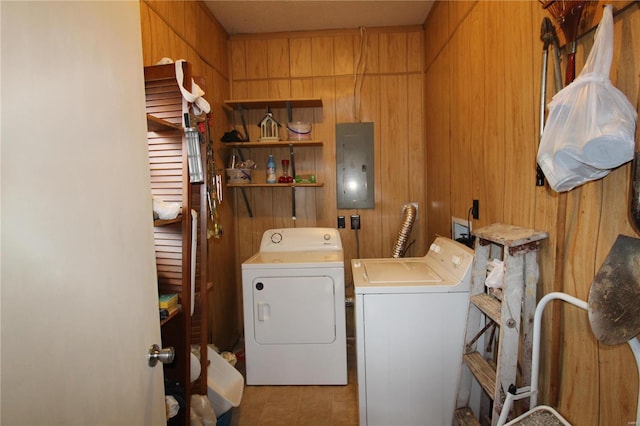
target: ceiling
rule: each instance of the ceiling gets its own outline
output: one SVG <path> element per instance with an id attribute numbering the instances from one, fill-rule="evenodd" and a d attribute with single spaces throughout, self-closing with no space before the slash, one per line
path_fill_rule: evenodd
<path id="1" fill-rule="evenodd" d="M 259 1 L 237 0 L 204 0 L 207 6 L 229 34 L 261 33 L 339 29 L 344 29 L 414 25 L 423 25 L 435 0 L 415 0 L 411 1 L 395 0 L 359 0 L 353 1 L 331 0 L 324 1 L 310 0 L 283 1 L 263 0 Z"/>

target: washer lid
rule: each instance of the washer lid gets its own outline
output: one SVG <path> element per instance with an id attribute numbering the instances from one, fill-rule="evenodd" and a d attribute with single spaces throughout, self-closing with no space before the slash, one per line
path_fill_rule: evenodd
<path id="1" fill-rule="evenodd" d="M 353 275 L 355 294 L 410 293 L 447 293 L 468 292 L 470 288 L 470 281 L 467 277 L 461 281 L 447 273 L 446 269 L 427 257 L 421 258 L 411 258 L 395 259 L 391 258 L 371 259 L 352 259 L 351 263 Z"/>
<path id="2" fill-rule="evenodd" d="M 428 266 L 424 259 L 417 259 L 397 260 L 390 262 L 382 259 L 380 260 L 366 260 L 362 261 L 368 280 L 371 284 L 392 283 L 441 283 L 443 280 L 433 269 Z"/>

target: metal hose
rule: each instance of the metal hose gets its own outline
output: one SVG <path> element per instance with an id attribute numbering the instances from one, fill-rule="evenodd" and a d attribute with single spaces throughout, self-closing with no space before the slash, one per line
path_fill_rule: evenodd
<path id="1" fill-rule="evenodd" d="M 407 248 L 407 244 L 417 213 L 417 207 L 413 204 L 406 204 L 403 209 L 404 219 L 392 251 L 392 258 L 398 258 L 403 257 Z"/>

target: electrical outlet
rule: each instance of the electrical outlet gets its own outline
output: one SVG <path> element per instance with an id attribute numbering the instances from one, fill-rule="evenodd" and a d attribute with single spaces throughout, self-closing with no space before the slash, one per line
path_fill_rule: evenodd
<path id="1" fill-rule="evenodd" d="M 472 207 L 472 211 L 471 211 L 473 219 L 479 219 L 479 200 L 475 199 L 473 201 Z"/>
<path id="2" fill-rule="evenodd" d="M 352 215 L 351 218 L 351 229 L 358 230 L 361 228 L 360 217 L 359 215 Z"/>
<path id="3" fill-rule="evenodd" d="M 337 228 L 339 229 L 343 229 L 346 227 L 345 216 L 338 216 L 337 219 Z"/>

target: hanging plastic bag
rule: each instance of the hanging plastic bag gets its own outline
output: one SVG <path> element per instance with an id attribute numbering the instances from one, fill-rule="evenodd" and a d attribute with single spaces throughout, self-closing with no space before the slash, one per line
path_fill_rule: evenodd
<path id="1" fill-rule="evenodd" d="M 537 159 L 551 187 L 558 192 L 568 191 L 589 181 L 605 177 L 614 168 L 632 160 L 634 152 L 634 137 L 637 112 L 622 92 L 612 85 L 609 76 L 613 53 L 613 22 L 612 5 L 607 5 L 604 9 L 602 19 L 596 31 L 594 43 L 581 73 L 575 80 L 555 95 L 548 105 L 549 112 L 547 121 L 539 147 Z"/>

